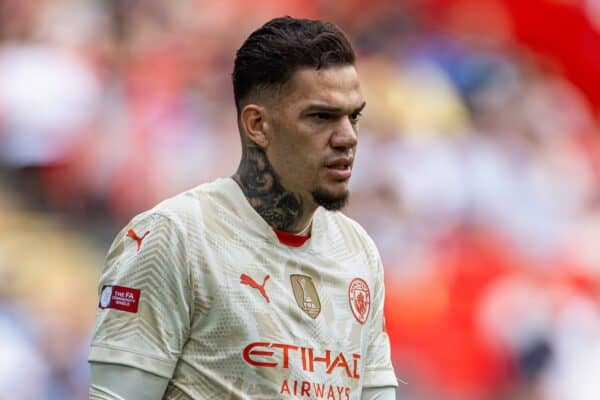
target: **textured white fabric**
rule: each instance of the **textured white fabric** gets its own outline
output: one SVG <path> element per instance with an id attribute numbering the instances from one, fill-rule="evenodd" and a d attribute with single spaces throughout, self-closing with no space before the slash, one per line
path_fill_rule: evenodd
<path id="1" fill-rule="evenodd" d="M 383 268 L 374 244 L 359 225 L 340 213 L 318 209 L 313 217 L 311 238 L 299 248 L 282 245 L 271 228 L 250 205 L 237 184 L 232 179 L 221 179 L 181 194 L 136 217 L 117 237 L 108 254 L 100 285 L 118 285 L 141 290 L 138 313 L 98 308 L 89 361 L 128 365 L 171 379 L 164 399 L 281 398 L 316 398 L 359 399 L 363 387 L 397 386 L 390 358 L 389 340 L 383 328 Z M 127 235 L 130 229 L 144 239 L 139 243 Z"/>
<path id="2" fill-rule="evenodd" d="M 112 391 L 108 388 L 95 383 L 92 380 L 90 387 L 89 396 L 89 400 L 124 400 L 126 399 L 118 395 Z M 132 369 L 134 368 L 129 368 Z"/>
<path id="3" fill-rule="evenodd" d="M 90 365 L 91 371 L 90 400 L 161 400 L 169 381 L 169 378 L 160 377 L 151 373 L 132 367 L 114 364 L 91 362 Z"/>
<path id="4" fill-rule="evenodd" d="M 123 366 L 115 364 L 111 364 L 91 362 L 91 377 L 90 400 L 160 400 L 168 383 L 168 379 L 131 367 Z M 395 388 L 390 386 L 385 387 L 375 387 L 363 389 L 361 400 L 396 400 Z M 144 389 L 142 394 L 140 388 Z"/>
<path id="5" fill-rule="evenodd" d="M 361 400 L 396 400 L 395 387 L 388 386 L 386 387 L 379 387 L 367 388 L 362 392 Z"/>

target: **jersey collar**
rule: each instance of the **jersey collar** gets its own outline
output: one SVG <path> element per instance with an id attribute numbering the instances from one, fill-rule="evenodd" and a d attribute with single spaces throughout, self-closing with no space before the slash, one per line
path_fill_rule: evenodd
<path id="1" fill-rule="evenodd" d="M 293 247 L 301 247 L 311 236 L 310 230 L 306 235 L 295 234 L 276 229 L 273 229 L 278 238 L 279 242 L 285 245 Z"/>

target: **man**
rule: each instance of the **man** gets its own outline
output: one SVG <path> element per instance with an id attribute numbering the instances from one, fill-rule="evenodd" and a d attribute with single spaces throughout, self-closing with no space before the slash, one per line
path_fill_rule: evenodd
<path id="1" fill-rule="evenodd" d="M 166 201 L 138 216 L 120 233 L 110 249 L 100 283 L 100 298 L 90 355 L 92 375 L 91 399 L 253 399 L 258 398 L 395 399 L 396 378 L 390 360 L 389 341 L 383 324 L 383 268 L 374 244 L 359 225 L 337 211 L 347 202 L 349 181 L 357 143 L 358 120 L 365 105 L 359 86 L 353 50 L 343 33 L 333 24 L 287 17 L 274 19 L 250 35 L 238 51 L 233 72 L 233 84 L 243 149 L 241 164 L 233 177 L 205 184 Z"/>

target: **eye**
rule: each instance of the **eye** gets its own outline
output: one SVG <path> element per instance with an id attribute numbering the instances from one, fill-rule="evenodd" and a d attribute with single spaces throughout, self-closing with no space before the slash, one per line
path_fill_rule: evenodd
<path id="1" fill-rule="evenodd" d="M 358 123 L 362 115 L 362 113 L 360 112 L 356 112 L 352 114 L 349 117 L 351 123 L 354 124 Z"/>
<path id="2" fill-rule="evenodd" d="M 332 114 L 324 112 L 319 112 L 311 114 L 311 117 L 318 120 L 327 121 L 331 120 L 335 117 Z"/>

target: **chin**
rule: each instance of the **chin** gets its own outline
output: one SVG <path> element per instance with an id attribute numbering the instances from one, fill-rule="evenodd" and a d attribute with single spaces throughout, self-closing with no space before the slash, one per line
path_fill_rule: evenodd
<path id="1" fill-rule="evenodd" d="M 339 192 L 335 192 L 321 187 L 318 187 L 311 192 L 312 197 L 314 202 L 318 205 L 324 207 L 325 209 L 335 211 L 340 210 L 346 206 L 348 202 L 349 197 L 349 193 L 347 189 L 345 189 Z"/>

